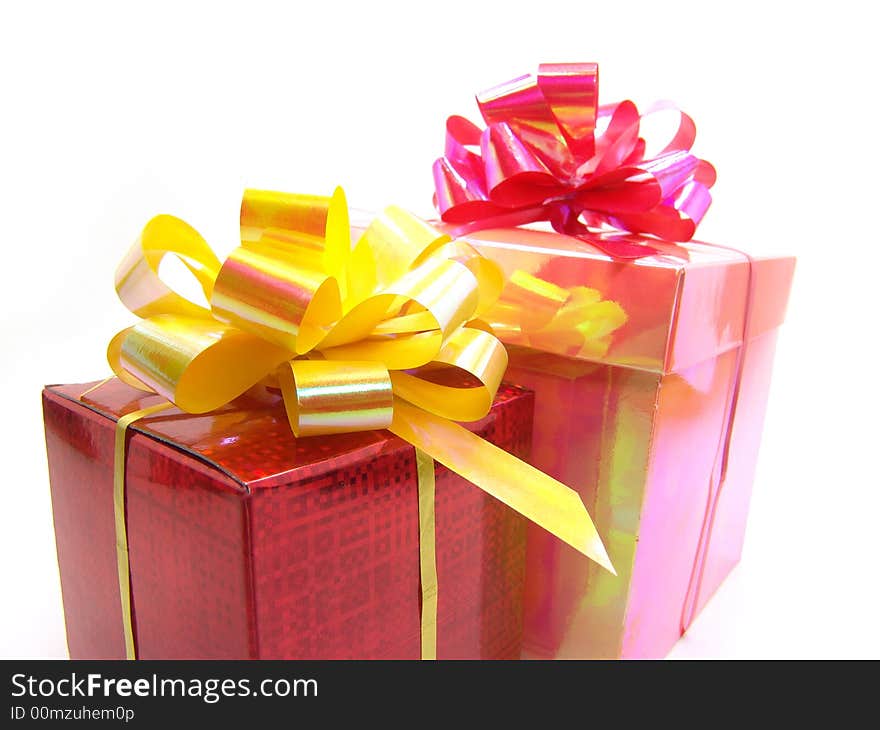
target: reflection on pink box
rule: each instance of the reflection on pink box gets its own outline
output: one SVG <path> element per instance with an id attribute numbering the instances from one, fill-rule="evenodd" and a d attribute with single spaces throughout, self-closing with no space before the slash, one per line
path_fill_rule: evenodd
<path id="1" fill-rule="evenodd" d="M 579 344 L 506 321 L 497 330 L 510 346 L 511 364 L 506 379 L 536 391 L 533 464 L 578 490 L 595 520 L 619 575 L 613 576 L 536 527 L 530 529 L 525 606 L 525 654 L 533 658 L 664 657 L 740 558 L 778 328 L 783 320 L 794 267 L 793 257 L 750 257 L 733 250 L 695 242 L 677 245 L 646 241 L 655 252 L 641 258 L 616 260 L 581 240 L 559 234 L 525 229 L 498 229 L 469 235 L 468 240 L 502 267 L 507 278 L 544 282 L 566 289 L 589 286 L 620 305 L 628 318 L 616 331 Z"/>

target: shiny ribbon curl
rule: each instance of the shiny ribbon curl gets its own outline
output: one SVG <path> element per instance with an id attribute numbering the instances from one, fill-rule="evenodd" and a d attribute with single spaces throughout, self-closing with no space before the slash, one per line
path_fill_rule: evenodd
<path id="1" fill-rule="evenodd" d="M 453 422 L 479 420 L 488 413 L 507 364 L 506 350 L 482 318 L 492 310 L 504 284 L 500 270 L 463 241 L 453 240 L 400 208 L 388 207 L 352 246 L 347 205 L 341 188 L 328 197 L 246 190 L 241 207 L 241 245 L 222 264 L 196 230 L 174 216 L 160 215 L 149 221 L 117 270 L 116 288 L 121 301 L 142 320 L 114 336 L 108 348 L 108 360 L 116 375 L 130 385 L 160 395 L 188 413 L 214 411 L 261 382 L 280 389 L 293 432 L 297 437 L 386 428 L 613 572 L 613 568 L 595 526 L 576 492 Z M 175 255 L 198 280 L 209 306 L 196 305 L 168 287 L 159 276 L 159 266 L 165 255 Z M 435 376 L 437 369 L 458 368 L 474 385 L 453 388 Z"/>
<path id="2" fill-rule="evenodd" d="M 598 105 L 598 65 L 594 63 L 565 64 L 541 64 L 537 75 L 521 76 L 477 95 L 477 103 L 487 128 L 482 130 L 464 117 L 452 116 L 447 119 L 445 155 L 434 162 L 435 202 L 444 222 L 456 225 L 459 232 L 547 221 L 560 233 L 581 237 L 604 225 L 634 233 L 646 233 L 668 241 L 689 241 L 712 201 L 709 191 L 717 176 L 711 164 L 690 153 L 697 132 L 693 119 L 670 103 L 660 102 L 641 115 L 633 101 Z M 673 116 L 675 129 L 664 138 L 642 132 L 662 115 Z"/>

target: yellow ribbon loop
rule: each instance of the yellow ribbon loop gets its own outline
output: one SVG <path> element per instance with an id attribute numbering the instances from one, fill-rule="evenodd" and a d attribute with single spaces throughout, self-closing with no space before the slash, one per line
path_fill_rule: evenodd
<path id="1" fill-rule="evenodd" d="M 196 278 L 201 286 L 206 298 L 210 299 L 214 282 L 220 267 L 220 262 L 203 238 L 191 227 L 181 220 L 169 215 L 158 215 L 147 223 L 139 237 L 117 269 L 115 280 L 117 294 L 128 309 L 141 318 L 147 318 L 160 314 L 177 314 L 186 316 L 209 317 L 208 309 L 195 304 L 168 288 L 159 276 L 159 266 L 165 255 L 174 255 L 185 265 Z"/>
<path id="2" fill-rule="evenodd" d="M 374 430 L 387 428 L 391 424 L 393 400 L 392 383 L 387 368 L 376 362 L 345 362 L 297 360 L 288 363 L 277 372 L 291 426 L 296 437 L 348 432 L 358 430 Z"/>
<path id="3" fill-rule="evenodd" d="M 507 353 L 489 325 L 505 283 L 500 270 L 463 241 L 454 241 L 405 211 L 391 206 L 375 219 L 352 247 L 345 195 L 339 188 L 330 198 L 246 190 L 241 206 L 241 246 L 221 264 L 201 237 L 188 225 L 168 215 L 152 219 L 119 268 L 116 285 L 121 299 L 143 321 L 112 338 L 107 355 L 114 372 L 126 382 L 158 393 L 187 412 L 199 413 L 217 409 L 259 382 L 280 387 L 291 426 L 297 437 L 387 428 L 611 570 L 612 566 L 583 504 L 575 492 L 452 422 L 478 420 L 488 413 L 507 365 Z M 523 274 L 512 285 L 513 299 L 500 305 L 519 311 L 514 326 L 522 330 L 524 323 L 552 336 L 589 307 L 607 306 L 589 293 L 551 290 Z M 168 288 L 158 277 L 159 262 L 167 254 L 177 255 L 200 282 L 211 310 L 195 305 Z M 591 325 L 593 329 L 573 329 L 581 337 L 602 337 L 609 325 Z M 607 311 L 603 320 L 614 321 L 614 312 Z M 447 371 L 459 373 L 451 382 Z"/>
<path id="4" fill-rule="evenodd" d="M 505 348 L 495 336 L 484 331 L 470 328 L 460 328 L 450 336 L 434 360 L 435 364 L 445 364 L 457 368 L 477 382 L 469 387 L 453 387 L 430 381 L 430 370 L 422 370 L 419 377 L 398 371 L 391 372 L 391 381 L 398 396 L 424 409 L 448 419 L 467 422 L 477 420 L 488 412 L 507 366 L 507 354 Z"/>
<path id="5" fill-rule="evenodd" d="M 124 379 L 134 378 L 140 385 L 163 396 L 188 413 L 202 413 L 212 411 L 244 393 L 291 356 L 290 352 L 273 344 L 218 321 L 170 315 L 158 315 L 122 332 L 119 353 L 116 357 L 116 338 L 112 341 L 108 359 L 114 371 Z"/>
<path id="6" fill-rule="evenodd" d="M 314 348 L 341 314 L 341 299 L 337 280 L 318 270 L 306 268 L 301 262 L 302 258 L 291 254 L 280 255 L 270 247 L 257 244 L 253 246 L 242 246 L 231 254 L 221 268 L 215 283 L 211 304 L 215 317 L 296 353 L 303 354 Z"/>
<path id="7" fill-rule="evenodd" d="M 266 229 L 277 229 L 309 235 L 321 239 L 325 237 L 327 220 L 331 199 L 324 196 L 246 189 L 243 194 L 240 212 L 240 233 L 243 242 L 256 241 L 261 238 Z"/>

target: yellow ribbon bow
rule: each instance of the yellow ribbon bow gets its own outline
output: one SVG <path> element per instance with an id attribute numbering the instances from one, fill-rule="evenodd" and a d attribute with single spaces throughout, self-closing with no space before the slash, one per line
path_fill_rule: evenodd
<path id="1" fill-rule="evenodd" d="M 108 347 L 108 360 L 116 375 L 131 386 L 158 393 L 188 413 L 205 413 L 223 406 L 261 381 L 280 387 L 292 430 L 297 437 L 386 428 L 613 572 L 613 568 L 592 521 L 578 494 L 569 488 L 455 423 L 478 420 L 488 413 L 508 362 L 505 348 L 480 317 L 494 305 L 504 285 L 500 270 L 463 241 L 455 241 L 400 208 L 390 207 L 375 219 L 352 247 L 347 205 L 341 188 L 328 197 L 246 190 L 241 207 L 241 245 L 222 264 L 201 236 L 182 220 L 163 214 L 150 220 L 116 271 L 116 290 L 121 300 L 141 321 L 117 334 Z M 166 286 L 159 275 L 159 264 L 169 254 L 176 256 L 199 281 L 210 308 L 197 305 Z M 471 387 L 453 387 L 438 381 L 436 370 L 452 367 L 470 376 Z"/>

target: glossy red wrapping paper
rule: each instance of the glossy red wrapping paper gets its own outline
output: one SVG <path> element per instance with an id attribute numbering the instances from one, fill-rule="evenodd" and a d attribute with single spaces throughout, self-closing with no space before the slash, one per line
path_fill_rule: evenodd
<path id="1" fill-rule="evenodd" d="M 619 575 L 615 577 L 539 531 L 529 529 L 524 621 L 524 656 L 535 658 L 660 657 L 665 655 L 740 558 L 778 327 L 783 319 L 794 267 L 794 258 L 750 258 L 738 252 L 697 242 L 679 245 L 627 236 L 634 245 L 651 245 L 652 255 L 616 260 L 582 240 L 556 233 L 525 229 L 498 229 L 471 234 L 467 239 L 509 275 L 518 269 L 563 287 L 586 286 L 621 304 L 628 321 L 611 336 L 607 351 L 595 350 L 587 360 L 567 356 L 564 346 L 554 353 L 552 343 L 518 347 L 516 338 L 508 339 L 511 363 L 505 378 L 536 392 L 536 410 L 532 457 L 534 465 L 579 491 L 593 517 Z M 736 371 L 742 371 L 734 418 L 731 414 Z M 721 464 L 728 427 L 730 431 L 726 472 L 721 480 Z M 715 501 L 715 517 L 707 540 L 709 510 Z"/>
<path id="2" fill-rule="evenodd" d="M 139 420 L 129 430 L 126 490 L 135 637 L 140 658 L 420 658 L 419 534 L 415 449 L 386 431 L 294 439 L 279 398 L 268 390 L 242 398 L 214 413 L 195 417 L 173 410 Z M 125 658 L 116 564 L 112 487 L 115 419 L 161 400 L 113 380 L 78 400 L 89 385 L 50 386 L 44 391 L 43 400 L 55 527 L 70 656 L 74 658 Z M 440 465 L 436 465 L 436 548 L 439 589 L 437 658 L 516 658 L 520 655 L 525 538 L 524 518 Z M 534 396 L 523 389 L 502 385 L 489 416 L 469 427 L 520 458 L 529 454 Z"/>

